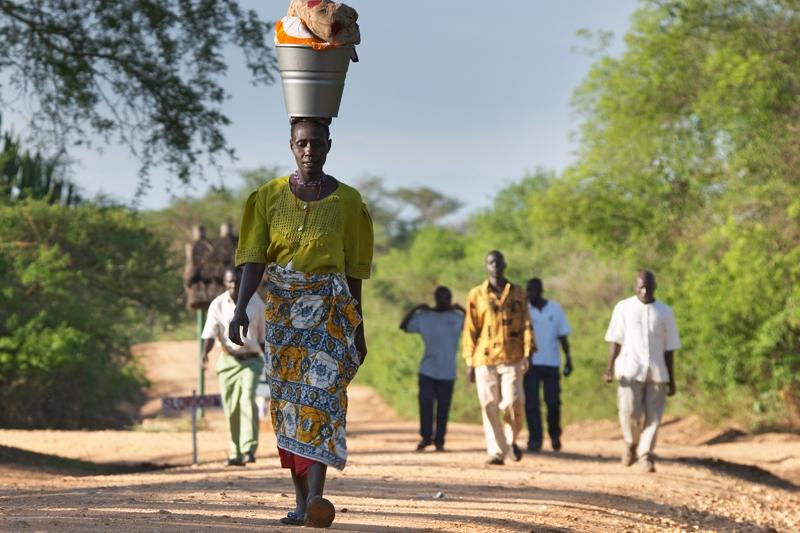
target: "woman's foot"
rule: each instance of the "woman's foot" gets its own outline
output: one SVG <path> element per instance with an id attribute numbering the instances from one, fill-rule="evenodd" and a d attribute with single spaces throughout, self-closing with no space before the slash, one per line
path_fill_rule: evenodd
<path id="1" fill-rule="evenodd" d="M 307 519 L 306 524 L 312 527 L 323 528 L 330 527 L 335 517 L 335 509 L 332 503 L 328 500 L 319 496 L 315 496 L 308 502 L 307 509 Z"/>
<path id="2" fill-rule="evenodd" d="M 302 526 L 306 524 L 306 518 L 303 516 L 298 514 L 294 511 L 287 512 L 287 516 L 280 519 L 279 522 L 285 525 L 293 525 Z"/>

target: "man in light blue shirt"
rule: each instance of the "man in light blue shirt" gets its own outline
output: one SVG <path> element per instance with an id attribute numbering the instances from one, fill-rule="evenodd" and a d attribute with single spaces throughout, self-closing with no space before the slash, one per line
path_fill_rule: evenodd
<path id="1" fill-rule="evenodd" d="M 547 407 L 547 427 L 553 451 L 561 450 L 560 403 L 560 379 L 559 372 L 560 362 L 559 343 L 566 357 L 564 372 L 566 378 L 573 371 L 568 336 L 571 331 L 567 318 L 561 306 L 556 301 L 543 299 L 543 282 L 538 278 L 533 278 L 527 282 L 528 307 L 537 347 L 531 358 L 530 366 L 524 377 L 524 385 L 526 401 L 526 415 L 529 431 L 528 451 L 534 453 L 541 451 L 543 436 L 543 430 L 541 420 L 539 391 L 541 383 L 544 390 L 544 400 Z"/>
<path id="2" fill-rule="evenodd" d="M 421 304 L 411 309 L 402 320 L 399 328 L 408 333 L 417 333 L 421 335 L 424 343 L 425 349 L 419 368 L 419 385 L 420 431 L 421 439 L 417 446 L 417 451 L 423 451 L 427 446 L 434 444 L 437 451 L 443 451 L 446 429 L 456 372 L 456 356 L 464 322 L 464 309 L 452 303 L 452 292 L 446 287 L 440 286 L 434 291 L 435 307 Z M 436 430 L 434 436 L 433 429 L 434 402 L 436 406 Z"/>

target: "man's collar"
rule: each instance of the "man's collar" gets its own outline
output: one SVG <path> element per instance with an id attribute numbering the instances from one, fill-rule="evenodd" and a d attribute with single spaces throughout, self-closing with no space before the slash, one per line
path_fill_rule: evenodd
<path id="1" fill-rule="evenodd" d="M 513 286 L 513 283 L 506 278 L 506 283 L 504 287 L 499 296 L 500 302 L 502 304 L 510 293 Z M 486 294 L 490 292 L 495 292 L 491 289 L 489 280 L 487 279 L 483 284 L 483 289 Z"/>
<path id="2" fill-rule="evenodd" d="M 528 299 L 526 299 L 528 306 L 541 312 L 549 304 L 550 300 L 548 299 L 544 299 L 543 302 L 544 302 L 541 308 L 540 308 L 536 306 Z"/>

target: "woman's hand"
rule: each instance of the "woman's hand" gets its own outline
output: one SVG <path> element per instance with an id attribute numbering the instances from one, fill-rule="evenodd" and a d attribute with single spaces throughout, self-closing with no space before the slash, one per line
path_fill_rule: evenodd
<path id="1" fill-rule="evenodd" d="M 242 335 L 241 330 L 246 336 L 249 326 L 249 319 L 246 312 L 239 312 L 238 307 L 229 326 L 228 338 L 235 344 L 242 346 L 244 345 L 241 336 Z"/>
<path id="2" fill-rule="evenodd" d="M 346 279 L 349 291 L 352 297 L 354 298 L 357 311 L 362 320 L 356 328 L 354 342 L 355 346 L 361 356 L 360 364 L 363 364 L 367 354 L 367 346 L 365 338 L 362 305 L 362 280 L 360 279 L 347 276 Z"/>
<path id="3" fill-rule="evenodd" d="M 365 338 L 363 323 L 357 327 L 355 334 L 354 343 L 360 355 L 360 364 L 363 364 L 367 354 L 367 346 Z"/>

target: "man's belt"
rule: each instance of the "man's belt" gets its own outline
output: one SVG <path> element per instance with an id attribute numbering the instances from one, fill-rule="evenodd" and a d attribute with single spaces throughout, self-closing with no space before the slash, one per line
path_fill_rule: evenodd
<path id="1" fill-rule="evenodd" d="M 251 352 L 248 352 L 244 353 L 240 353 L 228 354 L 238 360 L 247 360 L 255 358 L 260 358 L 261 354 L 259 353 Z"/>

